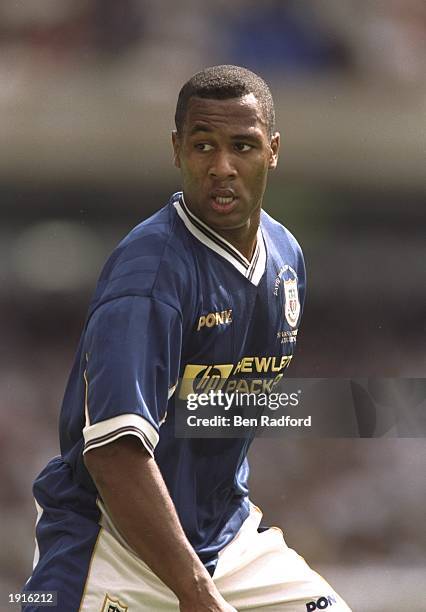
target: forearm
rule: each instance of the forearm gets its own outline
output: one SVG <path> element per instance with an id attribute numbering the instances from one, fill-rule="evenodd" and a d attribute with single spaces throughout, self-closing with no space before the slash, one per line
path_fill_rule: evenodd
<path id="1" fill-rule="evenodd" d="M 218 597 L 215 585 L 187 539 L 163 479 L 154 459 L 143 450 L 140 442 L 135 438 L 128 436 L 106 446 L 92 451 L 85 456 L 86 464 L 93 478 L 105 505 L 116 527 L 135 552 L 176 595 L 181 603 L 193 604 L 199 600 Z M 130 500 L 124 505 L 123 499 Z"/>

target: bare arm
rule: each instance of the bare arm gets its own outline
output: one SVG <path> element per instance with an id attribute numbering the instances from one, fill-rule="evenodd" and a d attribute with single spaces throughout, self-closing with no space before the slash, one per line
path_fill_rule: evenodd
<path id="1" fill-rule="evenodd" d="M 125 436 L 107 445 L 89 451 L 85 456 L 85 463 L 116 527 L 131 547 L 152 570 L 176 595 L 180 603 L 180 612 L 233 612 L 234 608 L 226 603 L 217 590 L 216 586 L 187 539 L 181 525 L 174 506 L 155 460 L 149 455 L 139 440 L 132 436 Z M 122 499 L 129 499 L 129 504 L 123 504 Z"/>

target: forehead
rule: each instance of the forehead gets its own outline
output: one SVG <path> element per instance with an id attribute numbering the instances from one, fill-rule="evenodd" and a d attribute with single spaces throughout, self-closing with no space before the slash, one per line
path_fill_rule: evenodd
<path id="1" fill-rule="evenodd" d="M 239 98 L 234 98 L 221 100 L 192 97 L 189 101 L 184 123 L 184 133 L 189 134 L 202 129 L 206 127 L 206 131 L 219 130 L 232 131 L 237 130 L 261 130 L 267 133 L 267 125 L 260 104 L 257 99 L 252 93 Z"/>

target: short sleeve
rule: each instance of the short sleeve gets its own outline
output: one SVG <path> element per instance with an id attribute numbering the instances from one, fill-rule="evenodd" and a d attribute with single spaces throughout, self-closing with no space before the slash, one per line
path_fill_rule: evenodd
<path id="1" fill-rule="evenodd" d="M 84 452 L 111 442 L 124 435 L 136 435 L 152 455 L 159 438 L 159 428 L 166 415 L 168 400 L 176 384 L 179 371 L 182 336 L 181 316 L 176 309 L 158 300 L 147 297 L 130 296 L 116 299 L 98 307 L 89 320 L 84 337 L 83 358 L 87 361 L 84 373 L 85 389 L 85 408 L 86 424 L 83 430 L 84 440 Z"/>

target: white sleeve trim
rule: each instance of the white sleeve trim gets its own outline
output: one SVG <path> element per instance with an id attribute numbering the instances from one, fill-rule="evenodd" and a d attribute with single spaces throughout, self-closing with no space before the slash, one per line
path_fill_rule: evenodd
<path id="1" fill-rule="evenodd" d="M 134 435 L 138 437 L 152 456 L 153 452 L 159 440 L 159 436 L 156 430 L 144 417 L 132 413 L 124 414 L 84 427 L 83 431 L 84 441 L 84 447 L 83 454 L 92 449 L 98 447 L 105 445 L 125 435 Z"/>

